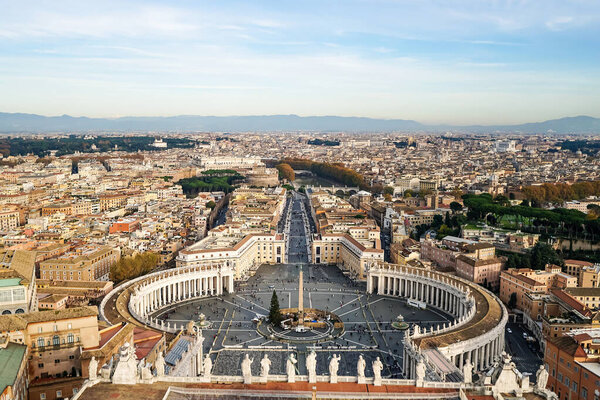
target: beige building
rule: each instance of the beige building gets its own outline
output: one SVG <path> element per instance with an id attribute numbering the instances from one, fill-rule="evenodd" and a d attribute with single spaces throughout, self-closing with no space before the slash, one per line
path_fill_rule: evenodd
<path id="1" fill-rule="evenodd" d="M 116 248 L 112 248 L 107 246 L 86 245 L 77 248 L 70 252 L 59 257 L 40 262 L 39 266 L 41 279 L 71 280 L 90 281 L 96 280 L 103 281 L 109 280 L 110 267 L 120 259 L 120 250 Z"/>
<path id="2" fill-rule="evenodd" d="M 384 250 L 379 247 L 379 240 L 375 241 L 376 245 L 372 247 L 367 247 L 364 242 L 359 241 L 349 234 L 317 234 L 313 235 L 311 260 L 317 264 L 337 264 L 344 271 L 350 274 L 354 279 L 366 280 L 366 267 L 372 262 L 384 260 Z"/>
<path id="3" fill-rule="evenodd" d="M 0 231 L 7 231 L 15 229 L 20 225 L 20 214 L 18 210 L 13 208 L 7 207 L 3 207 L 3 210 L 0 211 Z"/>
<path id="4" fill-rule="evenodd" d="M 37 298 L 35 268 L 35 252 L 22 250 L 9 250 L 5 251 L 0 251 L 0 312 L 2 315 L 13 314 L 21 314 L 33 311 L 38 311 Z"/>
<path id="5" fill-rule="evenodd" d="M 26 345 L 30 350 L 30 357 L 28 366 L 30 386 L 30 400 L 52 400 L 64 397 L 71 397 L 74 393 L 72 388 L 80 386 L 82 382 L 81 349 L 99 347 L 100 341 L 96 307 L 79 307 L 59 310 L 40 311 L 18 315 L 6 315 L 0 316 L 0 333 L 12 342 Z"/>
<path id="6" fill-rule="evenodd" d="M 180 251 L 176 261 L 178 267 L 209 265 L 224 262 L 229 262 L 235 270 L 235 279 L 241 279 L 253 275 L 259 265 L 266 263 L 271 264 L 285 263 L 286 245 L 284 234 L 274 233 L 258 233 L 244 234 L 240 232 L 221 233 L 213 230 L 212 234 L 198 242 Z"/>

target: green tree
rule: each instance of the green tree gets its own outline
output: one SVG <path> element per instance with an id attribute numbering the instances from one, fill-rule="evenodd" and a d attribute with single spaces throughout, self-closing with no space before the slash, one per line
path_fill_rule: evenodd
<path id="1" fill-rule="evenodd" d="M 384 194 L 386 194 L 393 195 L 394 193 L 394 188 L 390 186 L 385 186 L 384 189 Z"/>
<path id="2" fill-rule="evenodd" d="M 210 208 L 211 210 L 215 208 L 216 207 L 216 203 L 212 200 L 211 200 L 207 202 L 205 206 L 207 207 L 205 208 Z"/>
<path id="3" fill-rule="evenodd" d="M 538 242 L 534 247 L 531 253 L 531 268 L 536 269 L 544 269 L 547 264 L 552 264 L 562 266 L 564 263 L 560 256 L 556 252 L 550 245 L 546 243 Z"/>
<path id="4" fill-rule="evenodd" d="M 278 297 L 275 290 L 274 289 L 272 296 L 270 306 L 269 316 L 269 320 L 273 325 L 278 326 L 280 323 L 282 319 Z"/>
<path id="5" fill-rule="evenodd" d="M 450 208 L 453 214 L 462 211 L 463 207 L 461 204 L 455 201 L 454 201 L 450 203 Z"/>

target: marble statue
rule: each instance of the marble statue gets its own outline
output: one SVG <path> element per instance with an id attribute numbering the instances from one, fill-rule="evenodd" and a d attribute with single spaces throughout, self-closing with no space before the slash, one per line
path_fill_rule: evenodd
<path id="1" fill-rule="evenodd" d="M 339 368 L 339 362 L 341 358 L 341 356 L 339 355 L 333 354 L 332 358 L 330 361 L 329 366 L 330 382 L 333 383 L 337 383 L 337 376 Z"/>
<path id="2" fill-rule="evenodd" d="M 119 358 L 111 381 L 116 384 L 135 384 L 137 380 L 138 370 L 134 348 L 127 341 L 120 349 Z"/>
<path id="3" fill-rule="evenodd" d="M 94 356 L 93 356 L 90 361 L 89 366 L 89 378 L 90 380 L 94 380 L 97 379 L 98 362 L 97 361 Z"/>
<path id="4" fill-rule="evenodd" d="M 365 382 L 365 374 L 366 362 L 364 359 L 363 355 L 361 353 L 357 362 L 357 369 L 358 383 L 360 384 L 364 384 Z"/>
<path id="5" fill-rule="evenodd" d="M 383 364 L 378 356 L 374 362 L 373 360 L 372 367 L 374 375 L 374 384 L 375 386 L 379 386 L 382 384 L 382 380 L 381 373 L 383 369 Z"/>
<path id="6" fill-rule="evenodd" d="M 313 349 L 306 358 L 306 367 L 308 374 L 309 383 L 316 383 L 316 358 L 317 356 L 315 351 Z"/>
<path id="7" fill-rule="evenodd" d="M 152 379 L 153 377 L 150 366 L 150 364 L 148 364 L 144 362 L 145 363 L 142 363 L 140 370 L 140 378 L 141 380 L 146 381 Z"/>
<path id="8" fill-rule="evenodd" d="M 260 363 L 261 367 L 261 377 L 262 377 L 266 378 L 269 374 L 270 369 L 271 365 L 272 362 L 269 359 L 267 354 L 266 353 Z"/>
<path id="9" fill-rule="evenodd" d="M 540 365 L 540 367 L 537 372 L 536 375 L 536 389 L 543 391 L 546 390 L 546 386 L 548 381 L 548 377 L 549 377 L 548 373 L 544 366 L 545 365 Z"/>
<path id="10" fill-rule="evenodd" d="M 195 333 L 195 325 L 194 321 L 191 320 L 187 323 L 186 328 L 186 333 L 189 335 L 194 335 Z"/>
<path id="11" fill-rule="evenodd" d="M 242 375 L 244 379 L 244 383 L 248 383 L 247 384 L 251 383 L 252 378 L 251 365 L 252 364 L 254 359 L 253 358 L 251 359 L 247 353 L 244 358 L 241 365 Z"/>
<path id="12" fill-rule="evenodd" d="M 209 355 L 210 354 L 206 354 L 204 359 L 203 366 L 203 373 L 204 377 L 210 377 L 213 364 L 212 366 L 212 361 Z"/>
<path id="13" fill-rule="evenodd" d="M 163 377 L 165 373 L 165 361 L 162 352 L 163 351 L 159 352 L 154 363 L 155 367 L 156 375 L 158 377 Z"/>
<path id="14" fill-rule="evenodd" d="M 467 360 L 465 364 L 463 365 L 463 369 L 464 383 L 468 384 L 472 383 L 473 367 L 473 364 L 471 364 L 470 360 Z"/>
<path id="15" fill-rule="evenodd" d="M 293 353 L 289 353 L 286 365 L 286 371 L 288 378 L 288 382 L 290 383 L 294 383 L 295 381 L 295 375 L 296 371 L 295 369 L 295 365 L 297 361 Z"/>
<path id="16" fill-rule="evenodd" d="M 425 363 L 422 357 L 421 356 L 418 360 L 416 367 L 416 375 L 415 379 L 419 382 L 420 381 L 421 382 L 425 379 L 426 367 Z"/>

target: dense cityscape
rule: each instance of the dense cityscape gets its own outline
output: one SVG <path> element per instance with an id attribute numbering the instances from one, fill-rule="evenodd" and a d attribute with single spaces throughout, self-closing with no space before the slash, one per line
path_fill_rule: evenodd
<path id="1" fill-rule="evenodd" d="M 95 398 L 111 392 L 112 384 L 141 382 L 152 386 L 170 377 L 201 383 L 344 382 L 339 391 L 356 392 L 356 381 L 400 395 L 413 385 L 425 396 L 483 395 L 511 377 L 516 391 L 544 396 L 564 391 L 561 375 L 590 392 L 599 378 L 596 350 L 600 296 L 600 258 L 597 241 L 600 202 L 594 137 L 477 135 L 287 133 L 90 134 L 7 135 L 3 138 L 0 176 L 2 287 L 2 328 L 6 386 L 10 397 L 49 400 L 76 396 L 82 390 Z M 38 155 L 22 150 L 36 148 L 34 142 L 55 144 Z M 63 141 L 76 147 L 69 154 L 57 155 Z"/>
<path id="2" fill-rule="evenodd" d="M 0 1 L 0 400 L 289 400 L 293 399 L 486 400 L 600 400 L 600 2 L 592 0 L 516 0 L 172 1 L 158 0 L 48 1 Z"/>

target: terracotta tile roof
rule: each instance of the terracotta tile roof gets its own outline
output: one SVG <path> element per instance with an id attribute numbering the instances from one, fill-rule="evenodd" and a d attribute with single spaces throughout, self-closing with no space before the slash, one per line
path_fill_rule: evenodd
<path id="1" fill-rule="evenodd" d="M 559 289 L 552 289 L 551 292 L 554 296 L 562 301 L 566 304 L 571 307 L 582 315 L 587 317 L 591 317 L 592 311 L 583 304 L 564 291 Z"/>

